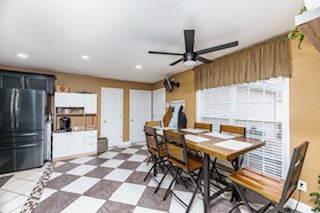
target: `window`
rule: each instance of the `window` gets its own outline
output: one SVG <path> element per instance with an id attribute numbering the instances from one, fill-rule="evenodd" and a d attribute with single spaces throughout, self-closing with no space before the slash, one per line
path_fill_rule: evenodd
<path id="1" fill-rule="evenodd" d="M 289 124 L 288 78 L 279 78 L 260 81 L 255 82 L 209 89 L 203 90 L 197 92 L 197 120 L 201 122 L 213 123 L 213 131 L 219 132 L 220 124 L 226 124 L 246 127 L 246 137 L 265 141 L 265 146 L 256 150 L 250 152 L 245 155 L 244 164 L 257 169 L 282 178 L 286 175 L 289 158 L 289 131 L 288 122 Z"/>

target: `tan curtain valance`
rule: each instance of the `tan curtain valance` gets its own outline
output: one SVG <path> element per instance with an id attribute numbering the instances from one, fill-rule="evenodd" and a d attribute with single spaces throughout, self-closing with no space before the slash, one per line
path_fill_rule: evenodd
<path id="1" fill-rule="evenodd" d="M 251 82 L 281 76 L 290 77 L 292 69 L 291 66 L 291 62 L 290 43 L 286 41 L 286 34 L 283 34 L 241 50 L 219 58 L 208 64 L 203 64 L 194 68 L 195 90 L 198 90 L 243 83 Z"/>

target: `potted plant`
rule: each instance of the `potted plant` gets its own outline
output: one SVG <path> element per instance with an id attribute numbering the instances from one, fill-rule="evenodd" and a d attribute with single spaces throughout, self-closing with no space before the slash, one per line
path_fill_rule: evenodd
<path id="1" fill-rule="evenodd" d="M 316 192 L 313 192 L 308 195 L 314 198 L 314 201 L 315 207 L 311 209 L 313 212 L 320 212 L 320 193 Z M 318 184 L 320 184 L 320 174 L 318 177 Z"/>
<path id="2" fill-rule="evenodd" d="M 298 38 L 298 46 L 299 50 L 301 48 L 301 44 L 304 39 L 304 35 L 296 26 L 295 29 L 289 32 L 287 36 L 288 41 L 289 40 L 292 40 Z M 299 15 L 305 12 L 306 11 L 307 11 L 306 7 L 302 7 L 298 15 Z"/>

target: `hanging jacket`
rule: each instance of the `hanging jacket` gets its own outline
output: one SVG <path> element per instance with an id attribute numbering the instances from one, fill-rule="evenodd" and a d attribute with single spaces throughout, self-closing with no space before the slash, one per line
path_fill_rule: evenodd
<path id="1" fill-rule="evenodd" d="M 179 111 L 178 120 L 178 128 L 186 128 L 187 124 L 187 120 L 185 110 L 183 106 L 181 106 Z"/>
<path id="2" fill-rule="evenodd" d="M 167 110 L 167 111 L 163 118 L 163 123 L 164 127 L 168 127 L 170 120 L 172 116 L 173 107 L 172 109 L 171 105 Z"/>

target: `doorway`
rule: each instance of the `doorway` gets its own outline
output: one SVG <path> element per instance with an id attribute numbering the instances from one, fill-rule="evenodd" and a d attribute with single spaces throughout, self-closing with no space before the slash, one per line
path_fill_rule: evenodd
<path id="1" fill-rule="evenodd" d="M 143 127 L 146 121 L 151 121 L 151 91 L 139 90 L 130 90 L 130 142 L 133 143 L 145 141 L 145 135 L 143 129 Z"/>
<path id="2" fill-rule="evenodd" d="M 166 102 L 166 93 L 165 88 L 160 88 L 162 89 L 153 90 L 153 103 L 152 107 L 153 111 L 153 121 L 162 121 L 165 114 Z"/>
<path id="3" fill-rule="evenodd" d="M 104 86 L 101 90 L 101 137 L 106 137 L 108 140 L 108 146 L 117 146 L 122 144 L 123 140 L 123 89 L 113 88 L 104 88 Z"/>

